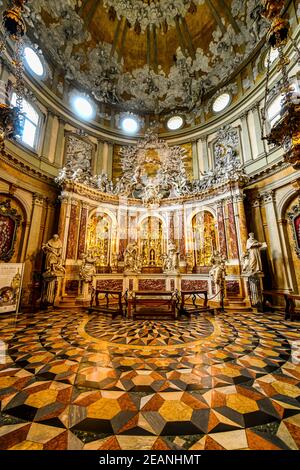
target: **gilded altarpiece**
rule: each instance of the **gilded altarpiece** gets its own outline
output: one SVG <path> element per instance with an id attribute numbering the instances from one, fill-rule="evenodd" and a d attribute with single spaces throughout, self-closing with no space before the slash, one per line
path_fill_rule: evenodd
<path id="1" fill-rule="evenodd" d="M 149 217 L 142 222 L 139 235 L 141 247 L 142 261 L 142 267 L 161 267 L 163 263 L 162 261 L 163 249 L 163 234 L 162 223 L 159 218 L 153 217 Z"/>
<path id="2" fill-rule="evenodd" d="M 194 216 L 192 222 L 193 235 L 196 266 L 210 266 L 210 261 L 213 253 L 217 248 L 217 241 L 216 222 L 214 216 L 210 212 L 206 211 L 201 211 Z"/>
<path id="3" fill-rule="evenodd" d="M 90 220 L 88 227 L 87 246 L 87 251 L 91 250 L 93 252 L 93 256 L 98 259 L 97 260 L 96 266 L 103 269 L 109 266 L 110 253 L 111 235 L 111 219 L 107 214 L 103 213 L 95 213 Z"/>

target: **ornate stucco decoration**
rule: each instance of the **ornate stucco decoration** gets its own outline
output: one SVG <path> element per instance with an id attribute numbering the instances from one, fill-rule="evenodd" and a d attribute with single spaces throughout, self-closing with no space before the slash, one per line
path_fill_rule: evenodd
<path id="1" fill-rule="evenodd" d="M 267 24 L 259 13 L 260 0 L 232 0 L 231 13 L 236 29 L 221 16 L 222 28 L 216 23 L 209 42 L 209 47 L 196 47 L 192 57 L 179 47 L 174 55 L 173 65 L 167 69 L 159 64 L 155 70 L 146 63 L 137 65 L 129 70 L 124 64 L 123 57 L 119 56 L 112 44 L 105 42 L 93 41 L 91 35 L 79 13 L 82 2 L 75 0 L 34 0 L 27 4 L 27 22 L 30 27 L 31 37 L 41 48 L 45 48 L 52 59 L 63 69 L 65 78 L 89 92 L 100 102 L 127 104 L 126 109 L 139 110 L 156 113 L 178 109 L 192 113 L 197 117 L 200 112 L 200 105 L 206 92 L 216 89 L 220 83 L 225 81 L 253 50 L 267 30 Z M 167 18 L 172 23 L 177 13 L 184 14 L 191 4 L 191 0 L 178 0 L 153 2 L 149 5 L 139 0 L 122 0 L 118 2 L 106 0 L 107 6 L 113 5 L 118 15 L 130 15 L 132 24 L 137 15 L 141 15 L 140 24 L 154 24 Z M 135 5 L 127 14 L 127 5 Z M 196 0 L 197 5 L 203 4 L 202 0 Z M 160 20 L 160 7 L 163 12 Z M 141 8 L 135 9 L 138 4 Z"/>
<path id="2" fill-rule="evenodd" d="M 163 198 L 181 196 L 185 194 L 188 186 L 188 182 L 183 162 L 186 151 L 180 146 L 169 147 L 165 141 L 158 139 L 158 137 L 151 129 L 145 134 L 145 138 L 139 141 L 136 146 L 132 146 L 122 147 L 120 151 L 123 174 L 122 178 L 117 183 L 116 188 L 116 192 L 121 195 L 142 199 L 145 206 L 151 206 L 158 205 Z"/>
<path id="3" fill-rule="evenodd" d="M 120 20 L 124 16 L 130 24 L 134 26 L 136 31 L 140 32 L 144 32 L 148 26 L 154 25 L 157 27 L 162 27 L 164 32 L 166 32 L 168 26 L 175 26 L 175 18 L 178 16 L 185 16 L 188 11 L 192 12 L 196 7 L 196 5 L 200 5 L 204 3 L 204 0 L 171 0 L 167 1 L 163 0 L 157 0 L 151 3 L 140 0 L 104 0 L 104 5 L 109 8 L 112 13 L 113 9 Z"/>
<path id="4" fill-rule="evenodd" d="M 215 168 L 204 173 L 200 180 L 189 181 L 187 177 L 183 162 L 186 152 L 181 146 L 170 146 L 163 140 L 159 139 L 152 129 L 147 131 L 144 138 L 134 146 L 125 146 L 120 149 L 121 162 L 123 174 L 114 184 L 105 174 L 97 175 L 92 174 L 91 165 L 93 145 L 73 135 L 68 136 L 66 148 L 66 166 L 61 169 L 56 180 L 58 184 L 64 187 L 68 184 L 78 183 L 86 187 L 92 188 L 108 195 L 142 202 L 145 207 L 155 207 L 160 205 L 163 201 L 189 197 L 199 197 L 201 193 L 212 192 L 216 189 L 229 183 L 236 183 L 242 186 L 248 181 L 248 177 L 245 173 L 238 156 L 239 138 L 236 129 L 227 126 L 220 129 L 214 148 L 215 154 Z"/>

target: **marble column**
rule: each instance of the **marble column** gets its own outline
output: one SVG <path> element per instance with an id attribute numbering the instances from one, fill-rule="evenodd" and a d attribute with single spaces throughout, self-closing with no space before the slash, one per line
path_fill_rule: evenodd
<path id="1" fill-rule="evenodd" d="M 103 167 L 103 147 L 104 145 L 102 141 L 98 140 L 98 143 L 94 160 L 94 163 L 93 172 L 98 175 L 102 173 Z"/>
<path id="2" fill-rule="evenodd" d="M 284 251 L 279 229 L 278 219 L 276 211 L 276 198 L 275 191 L 272 190 L 261 194 L 262 201 L 264 205 L 267 225 L 269 235 L 268 239 L 269 241 L 268 250 L 270 255 L 270 259 L 275 277 L 275 281 L 276 285 L 272 287 L 289 291 L 290 289 L 289 277 L 287 268 L 287 264 L 284 259 L 283 254 Z"/>
<path id="3" fill-rule="evenodd" d="M 223 199 L 222 201 L 218 201 L 217 206 L 217 215 L 218 235 L 219 239 L 220 253 L 227 258 L 228 257 L 227 248 L 226 237 L 225 226 L 223 208 Z"/>
<path id="4" fill-rule="evenodd" d="M 57 167 L 60 168 L 63 166 L 63 159 L 64 141 L 65 120 L 58 118 L 59 122 L 56 145 L 55 152 L 54 162 Z"/>
<path id="5" fill-rule="evenodd" d="M 293 292 L 296 292 L 298 286 L 297 279 L 295 275 L 293 257 L 290 244 L 287 227 L 288 221 L 285 219 L 279 219 L 278 222 L 279 231 L 282 242 L 283 254 L 284 261 L 285 263 L 290 287 L 291 287 Z"/>
<path id="6" fill-rule="evenodd" d="M 228 197 L 227 202 L 227 208 L 228 214 L 227 223 L 228 245 L 230 256 L 229 254 L 230 259 L 238 259 L 239 257 L 238 246 L 237 238 L 236 227 L 235 221 L 236 222 L 234 211 L 233 203 L 233 199 Z"/>
<path id="7" fill-rule="evenodd" d="M 208 148 L 207 143 L 208 135 L 203 135 L 205 136 L 201 136 L 200 140 L 198 142 L 198 157 L 199 161 L 198 165 L 201 172 L 207 171 L 210 168 L 209 163 Z"/>
<path id="8" fill-rule="evenodd" d="M 75 259 L 77 251 L 78 234 L 79 226 L 79 217 L 80 207 L 77 200 L 71 200 L 70 220 L 68 234 L 67 244 L 66 259 Z"/>
<path id="9" fill-rule="evenodd" d="M 63 245 L 62 254 L 62 260 L 66 260 L 66 254 L 67 242 L 69 226 L 71 207 L 71 201 L 70 196 L 64 195 L 63 195 L 59 197 L 59 198 L 61 202 L 59 222 L 58 231 L 58 233 Z"/>
<path id="10" fill-rule="evenodd" d="M 109 149 L 109 145 L 107 142 L 103 142 L 102 160 L 102 169 L 103 173 L 107 174 L 108 170 L 108 165 Z"/>
<path id="11" fill-rule="evenodd" d="M 113 161 L 113 157 L 114 145 L 110 143 L 108 145 L 107 163 L 107 174 L 108 178 L 112 178 Z"/>
<path id="12" fill-rule="evenodd" d="M 246 245 L 248 237 L 248 233 L 246 217 L 245 209 L 244 204 L 244 196 L 245 195 L 241 194 L 235 197 L 235 201 L 238 215 L 239 222 L 240 242 L 241 250 L 243 254 L 246 250 Z"/>
<path id="13" fill-rule="evenodd" d="M 195 141 L 193 142 L 192 143 L 192 158 L 193 174 L 193 178 L 195 179 L 199 179 L 199 171 L 198 160 L 199 162 L 198 155 L 198 151 L 197 142 Z"/>
<path id="14" fill-rule="evenodd" d="M 87 230 L 88 212 L 88 205 L 84 203 L 82 203 L 81 212 L 80 223 L 79 230 L 78 251 L 78 258 L 80 259 L 85 252 L 86 250 L 86 234 Z"/>
<path id="15" fill-rule="evenodd" d="M 25 266 L 24 275 L 24 286 L 30 282 L 31 274 L 35 267 L 35 263 L 37 259 L 37 256 L 40 251 L 41 247 L 41 242 L 40 235 L 39 231 L 42 224 L 42 220 L 44 205 L 44 199 L 40 194 L 34 193 L 32 203 L 32 213 L 30 222 L 30 226 L 27 245 Z"/>
<path id="16" fill-rule="evenodd" d="M 252 160 L 253 158 L 251 144 L 249 131 L 248 122 L 248 111 L 247 111 L 240 115 L 240 116 L 242 127 L 241 125 L 242 140 L 243 158 L 245 163 Z"/>

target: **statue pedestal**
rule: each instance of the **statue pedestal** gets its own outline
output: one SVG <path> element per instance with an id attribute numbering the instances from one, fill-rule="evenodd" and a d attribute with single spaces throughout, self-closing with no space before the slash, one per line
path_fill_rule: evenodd
<path id="1" fill-rule="evenodd" d="M 80 290 L 81 294 L 77 297 L 76 301 L 80 302 L 81 303 L 85 303 L 90 302 L 91 298 L 91 290 L 90 286 L 92 285 L 92 281 L 90 282 L 86 282 L 88 281 L 81 280 L 80 283 L 81 283 Z"/>
<path id="2" fill-rule="evenodd" d="M 41 300 L 41 308 L 46 308 L 55 306 L 56 302 L 59 301 L 61 289 L 62 280 L 64 276 L 63 274 L 59 275 L 54 273 L 43 273 L 43 282 Z"/>
<path id="3" fill-rule="evenodd" d="M 263 305 L 263 283 L 264 273 L 262 272 L 252 273 L 245 273 L 241 275 L 244 280 L 245 291 L 247 298 L 251 301 L 251 306 L 255 308 L 262 313 L 263 309 L 262 307 Z"/>

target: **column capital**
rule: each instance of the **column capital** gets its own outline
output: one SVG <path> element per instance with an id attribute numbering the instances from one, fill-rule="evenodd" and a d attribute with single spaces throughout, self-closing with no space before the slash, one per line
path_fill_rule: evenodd
<path id="1" fill-rule="evenodd" d="M 206 143 L 208 138 L 208 134 L 207 134 L 200 136 L 199 139 L 201 142 L 205 142 Z"/>
<path id="2" fill-rule="evenodd" d="M 43 206 L 44 202 L 44 198 L 43 195 L 42 195 L 38 193 L 34 193 L 33 196 L 33 205 L 42 206 Z"/>
<path id="3" fill-rule="evenodd" d="M 239 118 L 243 121 L 247 119 L 249 112 L 248 108 L 247 110 L 243 111 L 240 115 Z"/>
<path id="4" fill-rule="evenodd" d="M 270 203 L 275 202 L 275 190 L 269 190 L 271 191 L 267 191 L 260 194 L 260 197 L 264 205 Z"/>

